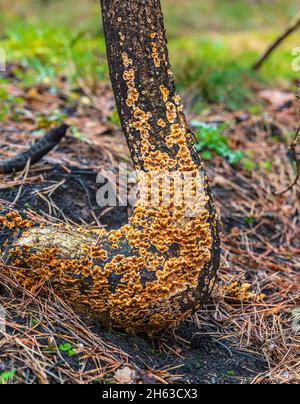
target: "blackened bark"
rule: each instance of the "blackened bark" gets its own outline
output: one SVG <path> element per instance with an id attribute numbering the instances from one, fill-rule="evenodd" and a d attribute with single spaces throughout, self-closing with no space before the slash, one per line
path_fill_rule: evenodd
<path id="1" fill-rule="evenodd" d="M 107 43 L 107 54 L 110 70 L 110 75 L 116 99 L 117 108 L 121 119 L 123 130 L 128 142 L 136 168 L 146 170 L 143 154 L 143 136 L 142 131 L 134 127 L 137 120 L 134 113 L 138 108 L 150 117 L 146 120 L 149 133 L 149 141 L 154 150 L 166 153 L 172 159 L 177 159 L 177 146 L 166 148 L 166 138 L 170 135 L 172 125 L 177 124 L 185 128 L 187 135 L 187 142 L 193 159 L 199 166 L 200 162 L 198 155 L 194 150 L 192 137 L 186 126 L 186 121 L 180 99 L 176 92 L 174 80 L 170 65 L 162 11 L 159 0 L 101 0 L 105 35 Z M 134 80 L 127 80 L 131 73 Z"/>

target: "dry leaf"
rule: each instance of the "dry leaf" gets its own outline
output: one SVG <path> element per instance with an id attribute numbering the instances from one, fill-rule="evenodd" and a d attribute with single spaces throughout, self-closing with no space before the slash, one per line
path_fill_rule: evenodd
<path id="1" fill-rule="evenodd" d="M 114 377 L 115 381 L 119 384 L 133 384 L 136 374 L 136 372 L 128 367 L 124 367 L 116 371 Z"/>
<path id="2" fill-rule="evenodd" d="M 265 90 L 260 92 L 260 96 L 266 101 L 270 104 L 277 108 L 279 108 L 286 104 L 287 102 L 292 101 L 296 98 L 295 97 L 293 93 L 285 92 L 278 90 Z"/>

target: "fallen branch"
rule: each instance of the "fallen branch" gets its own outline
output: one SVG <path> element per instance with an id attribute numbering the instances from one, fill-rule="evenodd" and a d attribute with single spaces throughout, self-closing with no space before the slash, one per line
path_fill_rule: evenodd
<path id="1" fill-rule="evenodd" d="M 0 162 L 0 174 L 10 174 L 10 173 L 23 170 L 30 159 L 30 164 L 33 165 L 40 161 L 43 157 L 49 153 L 61 140 L 66 134 L 67 130 L 69 126 L 63 123 L 62 125 L 51 130 L 41 139 L 38 141 L 26 151 L 21 153 L 16 156 L 6 160 Z"/>
<path id="2" fill-rule="evenodd" d="M 280 46 L 283 41 L 300 27 L 300 12 L 295 18 L 290 26 L 273 42 L 259 59 L 252 67 L 253 70 L 257 71 L 261 68 L 264 63 L 274 51 L 274 50 Z"/>

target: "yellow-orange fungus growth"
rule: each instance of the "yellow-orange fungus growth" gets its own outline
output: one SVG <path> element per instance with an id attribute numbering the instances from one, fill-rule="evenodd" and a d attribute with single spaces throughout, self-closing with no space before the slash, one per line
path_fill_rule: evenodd
<path id="1" fill-rule="evenodd" d="M 242 284 L 238 282 L 233 282 L 235 283 L 223 287 L 223 291 L 222 291 L 225 299 L 230 301 L 230 300 L 236 303 L 237 302 L 244 302 L 261 301 L 265 299 L 266 295 L 262 294 L 258 294 L 251 291 L 251 285 L 248 283 L 244 283 Z"/>
<path id="2" fill-rule="evenodd" d="M 166 122 L 162 119 L 161 119 L 157 121 L 157 125 L 163 128 L 167 127 L 166 126 Z"/>
<path id="3" fill-rule="evenodd" d="M 167 102 L 166 106 L 167 108 L 167 118 L 170 123 L 174 123 L 177 117 L 177 112 L 176 108 L 174 104 L 170 102 Z"/>
<path id="4" fill-rule="evenodd" d="M 161 64 L 161 62 L 158 51 L 157 43 L 153 42 L 151 42 L 152 50 L 152 56 L 154 63 L 157 68 L 159 68 Z"/>
<path id="5" fill-rule="evenodd" d="M 133 60 L 129 58 L 127 54 L 125 53 L 123 53 L 122 56 L 124 66 L 127 68 L 131 65 L 133 64 Z"/>
<path id="6" fill-rule="evenodd" d="M 28 220 L 24 220 L 21 215 L 17 212 L 16 211 L 12 211 L 4 216 L 0 216 L 0 226 L 5 227 L 6 227 L 11 230 L 21 228 L 29 228 L 35 226 L 32 222 Z"/>
<path id="7" fill-rule="evenodd" d="M 129 107 L 131 107 L 135 104 L 138 99 L 139 95 L 137 90 L 135 86 L 135 73 L 133 69 L 132 69 L 124 71 L 124 76 L 123 76 L 128 88 L 128 93 L 127 100 L 126 102 Z"/>
<path id="8" fill-rule="evenodd" d="M 164 102 L 166 103 L 168 100 L 170 93 L 170 92 L 165 86 L 161 85 L 160 88 L 161 94 L 162 92 Z"/>
<path id="9" fill-rule="evenodd" d="M 116 231 L 105 234 L 101 241 L 101 247 L 96 245 L 97 237 L 83 235 L 77 241 L 78 252 L 68 259 L 64 258 L 66 250 L 70 256 L 71 249 L 60 240 L 71 238 L 68 230 L 57 227 L 51 230 L 52 237 L 49 241 L 49 232 L 48 228 L 30 231 L 33 224 L 22 220 L 18 214 L 11 221 L 9 217 L 0 217 L 0 230 L 2 226 L 30 227 L 11 251 L 11 265 L 24 268 L 16 271 L 17 280 L 27 288 L 34 289 L 39 282 L 51 281 L 59 294 L 77 307 L 116 326 L 131 331 L 143 330 L 151 333 L 167 326 L 174 326 L 181 320 L 189 315 L 189 311 L 182 312 L 181 305 L 182 293 L 187 292 L 185 299 L 192 304 L 197 300 L 197 288 L 200 274 L 211 258 L 212 237 L 208 221 L 209 213 L 201 205 L 201 216 L 186 220 L 184 206 L 169 209 L 161 207 L 153 209 L 138 204 L 129 224 Z M 124 245 L 130 246 L 132 251 L 130 255 L 118 254 L 110 259 L 108 253 L 115 242 L 120 251 Z M 34 252 L 36 244 L 43 245 L 43 238 L 48 247 Z M 169 248 L 173 245 L 176 251 L 175 255 Z M 112 286 L 112 281 L 114 277 L 118 280 Z"/>
<path id="10" fill-rule="evenodd" d="M 174 96 L 174 100 L 176 105 L 179 106 L 180 106 L 181 102 L 180 96 L 179 95 L 175 95 L 177 96 Z"/>

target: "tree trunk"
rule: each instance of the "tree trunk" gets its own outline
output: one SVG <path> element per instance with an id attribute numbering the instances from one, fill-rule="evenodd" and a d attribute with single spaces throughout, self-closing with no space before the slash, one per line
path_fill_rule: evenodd
<path id="1" fill-rule="evenodd" d="M 203 169 L 193 144 L 192 135 L 187 126 L 180 99 L 176 92 L 168 56 L 162 13 L 159 0 L 101 0 L 108 60 L 113 88 L 122 125 L 139 178 L 140 196 L 129 224 L 116 231 L 88 233 L 83 231 L 79 233 L 68 227 L 38 227 L 16 212 L 9 212 L 3 207 L 0 219 L 0 246 L 5 264 L 15 268 L 13 273 L 23 286 L 33 289 L 49 281 L 56 292 L 78 310 L 98 318 L 106 324 L 129 331 L 154 333 L 176 325 L 201 306 L 211 292 L 219 265 L 219 245 L 218 224 L 211 194 L 205 177 L 200 196 L 198 190 Z M 155 185 L 158 189 L 158 203 L 154 204 L 148 199 Z M 167 201 L 163 198 L 165 179 L 171 184 Z"/>
<path id="2" fill-rule="evenodd" d="M 177 131 L 184 130 L 187 136 L 186 145 L 189 149 L 186 158 L 184 169 L 190 170 L 199 166 L 199 159 L 194 149 L 191 135 L 186 126 L 186 122 L 179 96 L 176 94 L 172 71 L 170 67 L 166 42 L 162 11 L 158 0 L 151 0 L 113 1 L 115 2 L 101 0 L 105 35 L 107 43 L 107 53 L 110 70 L 111 80 L 116 97 L 116 101 L 124 132 L 134 159 L 135 168 L 145 170 L 160 170 L 162 166 L 161 160 L 170 163 L 168 169 L 176 171 L 179 167 L 179 159 L 177 147 L 170 137 Z M 171 147 L 165 147 L 168 140 L 172 143 Z M 153 156 L 157 156 L 154 160 Z"/>

